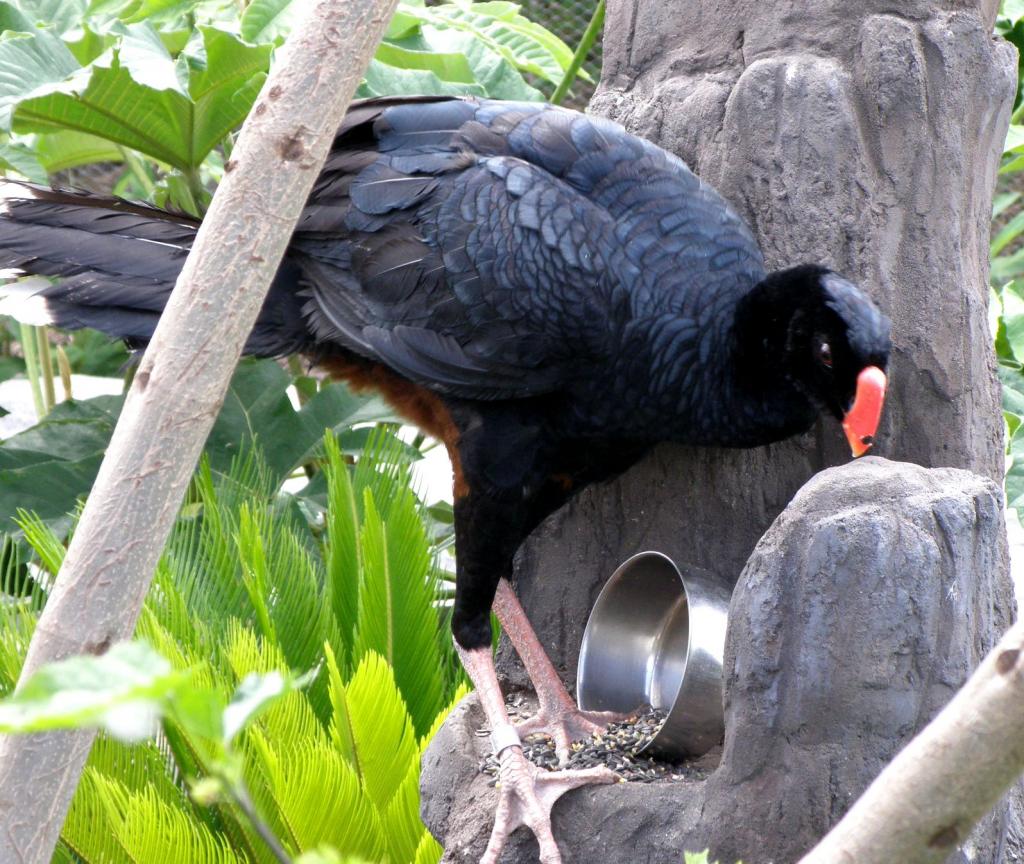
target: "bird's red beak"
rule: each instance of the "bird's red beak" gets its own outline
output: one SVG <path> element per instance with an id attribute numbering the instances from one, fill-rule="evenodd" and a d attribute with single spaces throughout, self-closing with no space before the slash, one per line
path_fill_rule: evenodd
<path id="1" fill-rule="evenodd" d="M 877 367 L 871 366 L 862 370 L 858 376 L 854 403 L 844 416 L 843 428 L 851 447 L 853 457 L 860 457 L 869 450 L 873 443 L 883 406 L 887 380 L 883 371 Z"/>

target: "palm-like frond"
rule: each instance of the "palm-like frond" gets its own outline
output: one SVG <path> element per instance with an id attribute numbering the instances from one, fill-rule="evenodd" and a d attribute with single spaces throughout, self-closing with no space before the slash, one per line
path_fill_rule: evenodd
<path id="1" fill-rule="evenodd" d="M 409 489 L 397 490 L 390 503 L 388 520 L 386 524 L 378 513 L 373 494 L 365 489 L 365 519 L 361 539 L 364 563 L 357 622 L 354 657 L 360 658 L 373 651 L 382 655 L 395 668 L 395 677 L 403 694 L 409 694 L 409 709 L 419 732 L 425 731 L 442 705 L 442 683 L 438 673 L 441 664 L 437 641 L 438 617 L 432 603 L 434 592 L 427 544 L 422 522 L 418 517 L 414 497 Z"/>
<path id="2" fill-rule="evenodd" d="M 441 850 L 426 832 L 418 815 L 419 758 L 426 738 L 437 728 L 439 711 L 452 700 L 455 677 L 443 673 L 454 656 L 437 607 L 438 573 L 422 506 L 411 490 L 407 459 L 390 438 L 371 436 L 371 444 L 352 470 L 331 436 L 324 444 L 327 503 L 321 531 L 271 485 L 256 453 L 239 455 L 226 475 L 201 465 L 157 571 L 137 631 L 178 669 L 189 669 L 195 689 L 219 694 L 224 703 L 247 673 L 322 667 L 311 687 L 282 698 L 257 719 L 237 743 L 247 784 L 261 817 L 295 856 L 325 843 L 343 857 L 379 864 L 436 864 Z M 157 741 L 131 746 L 99 736 L 70 811 L 55 861 L 82 864 L 132 864 L 161 860 L 199 864 L 273 864 L 273 855 L 230 803 L 201 809 L 187 798 L 187 779 L 205 775 L 218 753 L 212 742 L 189 734 L 168 718 Z M 28 593 L 0 599 L 0 690 L 13 685 L 45 595 L 43 586 L 60 565 L 65 548 L 43 523 L 24 513 L 20 526 L 38 558 Z"/>

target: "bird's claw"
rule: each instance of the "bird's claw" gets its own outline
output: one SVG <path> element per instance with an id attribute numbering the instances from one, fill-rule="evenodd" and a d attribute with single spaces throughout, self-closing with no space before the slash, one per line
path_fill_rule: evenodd
<path id="1" fill-rule="evenodd" d="M 497 864 L 506 840 L 516 828 L 525 825 L 532 830 L 538 841 L 541 864 L 561 864 L 562 858 L 552 833 L 551 812 L 554 803 L 566 792 L 584 785 L 616 782 L 620 778 L 610 770 L 602 767 L 580 770 L 546 771 L 535 766 L 526 759 L 520 746 L 510 746 L 499 754 L 499 800 L 493 829 L 487 847 L 480 864 Z"/>
<path id="2" fill-rule="evenodd" d="M 516 730 L 521 739 L 531 734 L 540 733 L 548 735 L 554 742 L 559 764 L 563 765 L 568 761 L 573 741 L 583 740 L 603 733 L 609 724 L 623 721 L 628 715 L 611 712 L 583 711 L 570 701 L 566 705 L 561 702 L 542 704 L 535 715 L 516 725 Z"/>

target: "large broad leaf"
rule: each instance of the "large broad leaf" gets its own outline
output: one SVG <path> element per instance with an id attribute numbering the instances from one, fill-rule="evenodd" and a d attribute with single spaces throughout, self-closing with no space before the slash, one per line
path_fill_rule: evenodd
<path id="1" fill-rule="evenodd" d="M 86 495 L 91 487 L 120 409 L 121 397 L 102 396 L 91 400 L 61 403 L 38 425 L 10 438 L 0 444 L 0 532 L 14 531 L 13 520 L 19 509 L 31 510 L 62 534 L 70 527 L 72 513 L 78 500 Z"/>
<path id="2" fill-rule="evenodd" d="M 422 95 L 487 96 L 485 89 L 480 84 L 467 84 L 442 80 L 433 71 L 416 69 L 405 69 L 384 63 L 376 59 L 372 59 L 356 95 L 360 98 L 394 95 Z"/>
<path id="3" fill-rule="evenodd" d="M 34 182 L 45 184 L 48 179 L 47 169 L 42 165 L 38 153 L 19 142 L 0 143 L 0 166 L 7 172 L 13 171 Z"/>
<path id="4" fill-rule="evenodd" d="M 243 39 L 254 44 L 270 42 L 287 35 L 296 19 L 301 4 L 290 0 L 253 0 L 246 7 L 241 17 L 241 35 Z"/>
<path id="5" fill-rule="evenodd" d="M 418 34 L 381 46 L 376 55 L 377 59 L 409 71 L 416 69 L 429 70 L 451 87 L 472 83 L 481 88 L 487 97 L 492 98 L 535 101 L 544 98 L 540 92 L 527 84 L 513 62 L 502 52 L 495 50 L 491 44 L 470 32 L 424 25 Z M 447 58 L 462 58 L 457 63 Z"/>
<path id="6" fill-rule="evenodd" d="M 396 67 L 432 71 L 440 78 L 449 82 L 476 83 L 476 79 L 465 55 L 461 53 L 421 50 L 403 47 L 399 44 L 384 42 L 378 48 L 375 56 L 378 61 Z"/>
<path id="7" fill-rule="evenodd" d="M 8 32 L 0 36 L 0 128 L 10 129 L 14 107 L 20 100 L 37 91 L 64 81 L 80 69 L 78 62 L 62 41 L 50 31 L 40 30 L 32 33 Z"/>
<path id="8" fill-rule="evenodd" d="M 15 0 L 4 5 L 17 7 L 23 17 L 32 23 L 52 27 L 59 35 L 80 26 L 88 4 L 87 0 Z M 31 26 L 22 29 L 32 30 Z"/>
<path id="9" fill-rule="evenodd" d="M 273 482 L 278 483 L 319 451 L 325 428 L 342 432 L 342 447 L 350 452 L 359 451 L 365 442 L 367 432 L 355 432 L 348 429 L 352 424 L 393 418 L 393 413 L 378 398 L 357 396 L 341 384 L 328 384 L 298 411 L 294 408 L 287 391 L 292 379 L 275 361 L 242 361 L 235 374 L 223 407 L 208 440 L 207 451 L 214 471 L 226 472 L 236 455 L 258 446 L 262 452 Z"/>
<path id="10" fill-rule="evenodd" d="M 515 65 L 516 69 L 533 74 L 553 84 L 559 83 L 572 58 L 572 50 L 555 35 L 518 14 L 518 8 L 508 3 L 489 3 L 473 4 L 460 2 L 437 6 L 419 7 L 404 3 L 399 6 L 401 13 L 418 18 L 421 22 L 438 28 L 458 30 L 471 36 Z"/>
<path id="11" fill-rule="evenodd" d="M 124 157 L 122 152 L 114 143 L 92 135 L 71 130 L 65 130 L 58 132 L 36 136 L 33 151 L 45 173 L 53 174 L 84 165 L 100 162 L 122 162 Z"/>
<path id="12" fill-rule="evenodd" d="M 200 28 L 200 37 L 175 61 L 159 36 L 147 23 L 129 26 L 117 44 L 86 67 L 67 69 L 75 60 L 59 39 L 57 52 L 65 75 L 57 77 L 58 65 L 55 60 L 44 65 L 35 58 L 48 50 L 38 42 L 57 38 L 43 32 L 18 37 L 26 43 L 15 56 L 7 59 L 0 49 L 0 106 L 17 102 L 12 119 L 16 132 L 50 132 L 66 128 L 88 133 L 131 148 L 184 171 L 195 170 L 226 133 L 242 122 L 254 102 L 269 62 L 270 46 L 248 46 L 232 34 L 213 28 Z M 15 76 L 21 54 L 33 62 L 35 87 L 5 85 L 5 76 Z"/>
<path id="13" fill-rule="evenodd" d="M 223 137 L 243 121 L 256 99 L 266 77 L 272 49 L 271 45 L 247 46 L 234 35 L 213 27 L 199 27 L 202 39 L 190 44 L 182 56 L 189 67 L 188 89 L 194 104 L 191 148 L 193 165 L 198 165 Z"/>
<path id="14" fill-rule="evenodd" d="M 294 407 L 287 392 L 292 378 L 272 360 L 245 360 L 236 371 L 221 410 L 207 443 L 206 453 L 214 473 L 227 475 L 235 458 L 256 448 L 264 455 L 269 474 L 266 482 L 275 489 L 293 470 L 321 453 L 324 431 L 330 429 L 339 434 L 344 452 L 359 453 L 365 444 L 371 429 L 351 429 L 350 425 L 394 418 L 389 408 L 377 398 L 353 395 L 343 384 L 329 383 L 299 410 Z M 60 533 L 70 528 L 72 510 L 90 491 L 123 402 L 120 396 L 105 396 L 94 399 L 61 403 L 38 425 L 0 443 L 0 532 L 13 530 L 12 520 L 19 508 L 35 512 Z"/>

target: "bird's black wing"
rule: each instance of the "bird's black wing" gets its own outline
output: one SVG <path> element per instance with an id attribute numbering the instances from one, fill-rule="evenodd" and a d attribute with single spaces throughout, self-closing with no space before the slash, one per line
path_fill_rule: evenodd
<path id="1" fill-rule="evenodd" d="M 374 100 L 356 105 L 349 113 L 301 219 L 288 256 L 305 274 L 307 320 L 320 343 L 339 343 L 433 389 L 465 398 L 518 398 L 559 390 L 622 348 L 629 325 L 670 305 L 699 317 L 701 303 L 690 299 L 720 278 L 735 283 L 737 269 L 760 279 L 761 255 L 743 223 L 678 160 L 609 122 L 541 104 L 428 99 Z"/>

